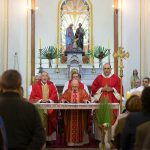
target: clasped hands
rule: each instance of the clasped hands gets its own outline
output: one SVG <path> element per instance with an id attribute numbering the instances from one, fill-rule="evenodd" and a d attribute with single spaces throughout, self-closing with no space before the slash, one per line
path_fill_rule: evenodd
<path id="1" fill-rule="evenodd" d="M 113 92 L 114 91 L 113 88 L 112 88 L 107 85 L 105 85 L 102 89 L 101 91 L 104 92 Z"/>
<path id="2" fill-rule="evenodd" d="M 52 103 L 53 101 L 49 99 L 43 99 L 39 102 L 42 103 Z"/>

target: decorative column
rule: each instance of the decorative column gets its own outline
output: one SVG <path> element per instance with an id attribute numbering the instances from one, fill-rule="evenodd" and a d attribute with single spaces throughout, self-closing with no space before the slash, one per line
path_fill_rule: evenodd
<path id="1" fill-rule="evenodd" d="M 60 42 L 60 6 L 62 2 L 62 0 L 60 0 L 58 4 L 57 13 L 57 45 L 56 58 L 56 73 L 59 73 L 59 66 L 58 68 L 59 62 L 59 56 Z"/>
<path id="2" fill-rule="evenodd" d="M 91 0 L 88 0 L 90 7 L 90 24 L 91 30 L 90 28 L 91 32 L 90 31 L 91 35 L 91 40 L 90 38 L 91 46 L 91 57 L 92 69 L 92 73 L 95 73 L 94 58 L 94 43 L 93 30 L 93 7 L 91 2 L 89 1 Z"/>

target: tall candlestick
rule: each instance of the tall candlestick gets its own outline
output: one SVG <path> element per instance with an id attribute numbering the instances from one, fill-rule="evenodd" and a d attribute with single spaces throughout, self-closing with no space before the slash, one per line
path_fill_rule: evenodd
<path id="1" fill-rule="evenodd" d="M 122 0 L 120 2 L 120 45 L 122 48 L 122 8 L 123 10 L 122 5 Z"/>
<path id="2" fill-rule="evenodd" d="M 108 49 L 110 49 L 110 38 L 108 38 Z"/>
<path id="3" fill-rule="evenodd" d="M 40 38 L 40 49 L 42 49 L 42 40 Z"/>

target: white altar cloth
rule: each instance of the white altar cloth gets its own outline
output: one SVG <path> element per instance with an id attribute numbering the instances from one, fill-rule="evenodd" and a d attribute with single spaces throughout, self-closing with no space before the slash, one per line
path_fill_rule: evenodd
<path id="1" fill-rule="evenodd" d="M 93 109 L 98 109 L 99 103 L 35 103 L 36 106 L 40 109 L 90 109 L 95 110 Z M 120 107 L 119 103 L 110 103 L 110 104 L 112 107 L 112 109 L 119 109 Z"/>

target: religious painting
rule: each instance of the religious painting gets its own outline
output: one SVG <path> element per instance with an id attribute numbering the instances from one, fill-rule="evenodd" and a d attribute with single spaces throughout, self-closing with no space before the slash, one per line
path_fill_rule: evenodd
<path id="1" fill-rule="evenodd" d="M 66 30 L 70 24 L 73 24 L 73 30 L 74 36 L 75 34 L 80 22 L 82 25 L 82 27 L 84 31 L 83 50 L 84 52 L 88 52 L 90 49 L 90 14 L 90 7 L 87 1 L 85 0 L 66 0 L 64 1 L 63 1 L 60 7 L 60 41 L 59 45 L 62 51 L 63 54 L 66 49 Z M 74 41 L 74 45 L 76 43 L 75 39 Z"/>

